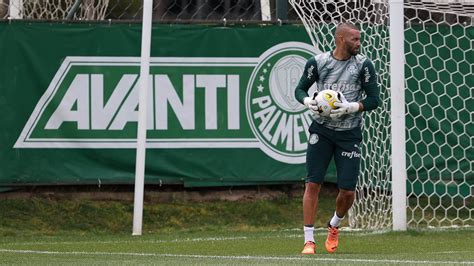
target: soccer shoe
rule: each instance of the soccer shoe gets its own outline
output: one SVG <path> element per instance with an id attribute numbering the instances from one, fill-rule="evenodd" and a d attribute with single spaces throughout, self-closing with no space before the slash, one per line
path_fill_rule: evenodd
<path id="1" fill-rule="evenodd" d="M 332 227 L 329 223 L 328 226 L 328 234 L 325 243 L 326 250 L 330 253 L 334 253 L 337 249 L 338 245 L 338 239 L 339 231 L 338 227 Z"/>
<path id="2" fill-rule="evenodd" d="M 315 251 L 316 247 L 315 243 L 311 241 L 307 241 L 304 245 L 304 247 L 301 253 L 302 254 L 315 254 Z"/>

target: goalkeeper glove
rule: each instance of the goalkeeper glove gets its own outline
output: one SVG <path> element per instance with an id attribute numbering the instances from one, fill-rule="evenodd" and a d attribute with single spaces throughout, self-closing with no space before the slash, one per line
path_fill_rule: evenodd
<path id="1" fill-rule="evenodd" d="M 330 115 L 331 118 L 334 119 L 340 118 L 342 116 L 346 114 L 354 113 L 358 112 L 360 108 L 360 104 L 357 102 L 348 102 L 345 98 L 342 93 L 338 93 L 342 103 L 336 102 L 333 105 L 339 108 L 331 110 Z"/>
<path id="2" fill-rule="evenodd" d="M 314 118 L 318 118 L 320 117 L 319 108 L 317 101 L 315 99 L 317 95 L 317 92 L 315 92 L 313 96 L 314 97 L 305 97 L 303 101 L 305 106 L 310 110 L 312 111 L 313 115 Z"/>

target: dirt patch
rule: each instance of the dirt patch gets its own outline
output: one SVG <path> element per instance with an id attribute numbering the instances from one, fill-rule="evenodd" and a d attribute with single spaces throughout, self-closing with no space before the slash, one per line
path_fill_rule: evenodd
<path id="1" fill-rule="evenodd" d="M 145 186 L 145 190 L 144 199 L 145 203 L 174 202 L 205 202 L 221 200 L 230 201 L 246 201 L 271 200 L 289 198 L 302 198 L 304 191 L 304 184 L 286 184 L 284 185 L 248 186 L 226 187 L 196 188 L 184 188 L 183 186 L 171 185 L 162 186 L 150 185 Z M 59 200 L 63 199 L 72 200 L 105 200 L 133 202 L 134 198 L 134 186 L 130 185 L 108 185 L 99 187 L 95 186 L 42 186 L 20 187 L 16 188 L 12 191 L 0 193 L 0 200 L 11 199 L 46 198 L 53 200 Z M 335 196 L 337 192 L 336 185 L 329 183 L 325 183 L 322 189 L 320 196 L 328 195 Z"/>

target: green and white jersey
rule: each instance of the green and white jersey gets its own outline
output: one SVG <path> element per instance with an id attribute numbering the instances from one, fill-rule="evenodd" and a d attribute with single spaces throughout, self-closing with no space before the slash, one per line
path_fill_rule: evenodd
<path id="1" fill-rule="evenodd" d="M 311 58 L 307 61 L 303 74 L 295 91 L 295 97 L 302 104 L 304 98 L 309 96 L 308 93 L 309 88 L 316 82 L 317 86 L 315 90 L 320 91 L 327 89 L 342 93 L 349 102 L 362 102 L 365 111 L 371 110 L 377 108 L 379 104 L 379 87 L 377 83 L 377 75 L 373 63 L 366 57 L 362 55 L 355 55 L 346 60 L 338 60 L 333 57 L 331 52 L 326 52 Z M 355 113 L 346 115 L 336 121 L 328 117 L 323 117 L 316 119 L 316 122 L 334 130 L 346 130 L 361 126 L 362 122 L 362 112 Z"/>

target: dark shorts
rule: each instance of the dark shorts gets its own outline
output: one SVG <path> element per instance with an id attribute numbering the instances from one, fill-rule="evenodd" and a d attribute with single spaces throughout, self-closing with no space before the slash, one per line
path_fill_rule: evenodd
<path id="1" fill-rule="evenodd" d="M 361 154 L 359 148 L 362 138 L 361 129 L 358 127 L 350 130 L 342 131 L 335 131 L 313 122 L 309 130 L 310 135 L 309 138 L 306 159 L 306 163 L 308 175 L 305 182 L 323 183 L 329 163 L 333 156 L 335 161 L 337 173 L 337 181 L 338 187 L 342 189 L 354 191 L 357 183 L 360 167 Z"/>

